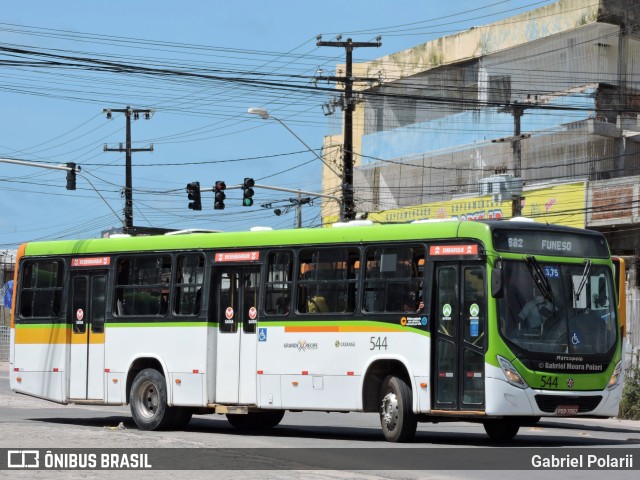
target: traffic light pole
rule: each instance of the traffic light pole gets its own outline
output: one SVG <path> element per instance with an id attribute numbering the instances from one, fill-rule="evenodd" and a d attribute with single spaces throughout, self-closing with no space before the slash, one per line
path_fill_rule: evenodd
<path id="1" fill-rule="evenodd" d="M 268 190 L 278 191 L 290 193 L 294 193 L 304 195 L 326 198 L 341 203 L 341 198 L 331 195 L 294 189 L 291 189 L 280 187 L 271 186 L 254 183 L 253 188 L 260 188 Z M 243 189 L 245 184 L 240 184 L 239 185 L 229 186 L 225 189 Z"/>
<path id="2" fill-rule="evenodd" d="M 8 163 L 41 168 L 47 169 L 62 170 L 69 172 L 73 171 L 76 172 L 80 172 L 82 167 L 78 166 L 74 168 L 68 166 L 58 165 L 50 165 L 33 162 L 19 160 L 9 159 L 0 158 L 0 163 Z"/>
<path id="3" fill-rule="evenodd" d="M 19 160 L 0 158 L 0 163 L 7 163 L 40 168 L 58 170 L 62 170 L 67 172 L 67 190 L 76 190 L 75 175 L 81 173 L 81 167 L 72 162 L 68 162 L 66 166 L 60 165 L 51 165 Z M 111 210 L 120 221 L 124 224 L 122 220 L 102 195 L 89 180 L 89 179 L 83 176 L 83 177 Z"/>
<path id="4" fill-rule="evenodd" d="M 67 179 L 66 190 L 76 190 L 76 173 L 81 172 L 81 167 L 77 166 L 74 162 L 67 162 L 65 166 L 59 165 L 57 166 L 25 161 L 9 159 L 0 159 L 0 163 L 9 163 L 48 169 L 63 170 L 67 172 L 66 181 Z"/>

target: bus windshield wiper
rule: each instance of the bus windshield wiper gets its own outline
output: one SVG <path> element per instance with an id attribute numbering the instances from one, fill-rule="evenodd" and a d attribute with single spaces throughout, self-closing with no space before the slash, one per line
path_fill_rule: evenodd
<path id="1" fill-rule="evenodd" d="M 528 268 L 536 286 L 542 294 L 545 299 L 551 302 L 553 301 L 553 294 L 551 286 L 540 265 L 533 255 L 525 257 L 525 262 Z"/>
<path id="2" fill-rule="evenodd" d="M 575 296 L 575 301 L 577 302 L 579 298 L 581 293 L 585 286 L 587 282 L 588 276 L 589 275 L 592 264 L 591 260 L 587 259 L 585 262 L 585 266 L 583 272 L 582 277 L 577 289 L 574 294 Z"/>

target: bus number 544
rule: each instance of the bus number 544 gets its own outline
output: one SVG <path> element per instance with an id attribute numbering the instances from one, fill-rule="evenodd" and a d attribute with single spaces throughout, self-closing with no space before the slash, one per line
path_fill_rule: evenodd
<path id="1" fill-rule="evenodd" d="M 383 350 L 381 349 L 387 350 L 387 337 L 376 337 L 372 336 L 371 338 L 370 336 L 370 350 L 376 350 L 374 349 Z"/>

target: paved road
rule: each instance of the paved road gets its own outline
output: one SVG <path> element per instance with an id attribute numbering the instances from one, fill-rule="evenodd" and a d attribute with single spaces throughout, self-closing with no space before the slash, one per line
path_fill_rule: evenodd
<path id="1" fill-rule="evenodd" d="M 0 367 L 0 448 L 211 448 L 232 448 L 236 449 L 280 447 L 285 448 L 382 448 L 385 452 L 397 448 L 419 448 L 427 455 L 437 454 L 437 450 L 423 450 L 446 447 L 460 449 L 460 455 L 477 455 L 479 447 L 500 448 L 490 442 L 481 425 L 464 423 L 420 424 L 415 441 L 405 447 L 384 442 L 376 414 L 348 414 L 311 412 L 287 413 L 281 425 L 266 433 L 243 434 L 232 428 L 222 415 L 196 416 L 185 431 L 157 432 L 138 431 L 132 421 L 127 407 L 64 406 L 12 393 L 8 386 L 8 366 L 5 362 Z M 640 463 L 640 422 L 616 420 L 572 419 L 548 419 L 533 427 L 523 428 L 512 445 L 519 447 L 545 447 L 554 452 L 561 448 L 638 448 L 636 462 Z M 483 478 L 495 480 L 495 474 L 488 471 L 466 472 L 385 471 L 376 472 L 305 471 L 297 473 L 296 478 Z M 137 478 L 185 478 L 178 472 L 39 472 L 37 478 Z M 275 471 L 257 472 L 227 471 L 215 473 L 216 478 L 288 478 L 292 472 Z M 562 473 L 563 479 L 592 477 L 601 479 L 605 472 L 566 471 Z M 608 478 L 637 478 L 638 472 L 606 472 Z M 525 478 L 541 478 L 546 472 L 524 472 Z M 210 478 L 206 472 L 189 472 L 191 478 Z M 26 472 L 11 472 L 29 478 Z"/>

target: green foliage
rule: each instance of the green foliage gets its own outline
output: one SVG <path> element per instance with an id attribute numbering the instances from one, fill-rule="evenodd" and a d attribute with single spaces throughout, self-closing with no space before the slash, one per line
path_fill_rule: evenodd
<path id="1" fill-rule="evenodd" d="M 623 392 L 619 410 L 618 418 L 632 420 L 640 420 L 640 364 L 627 369 Z"/>

